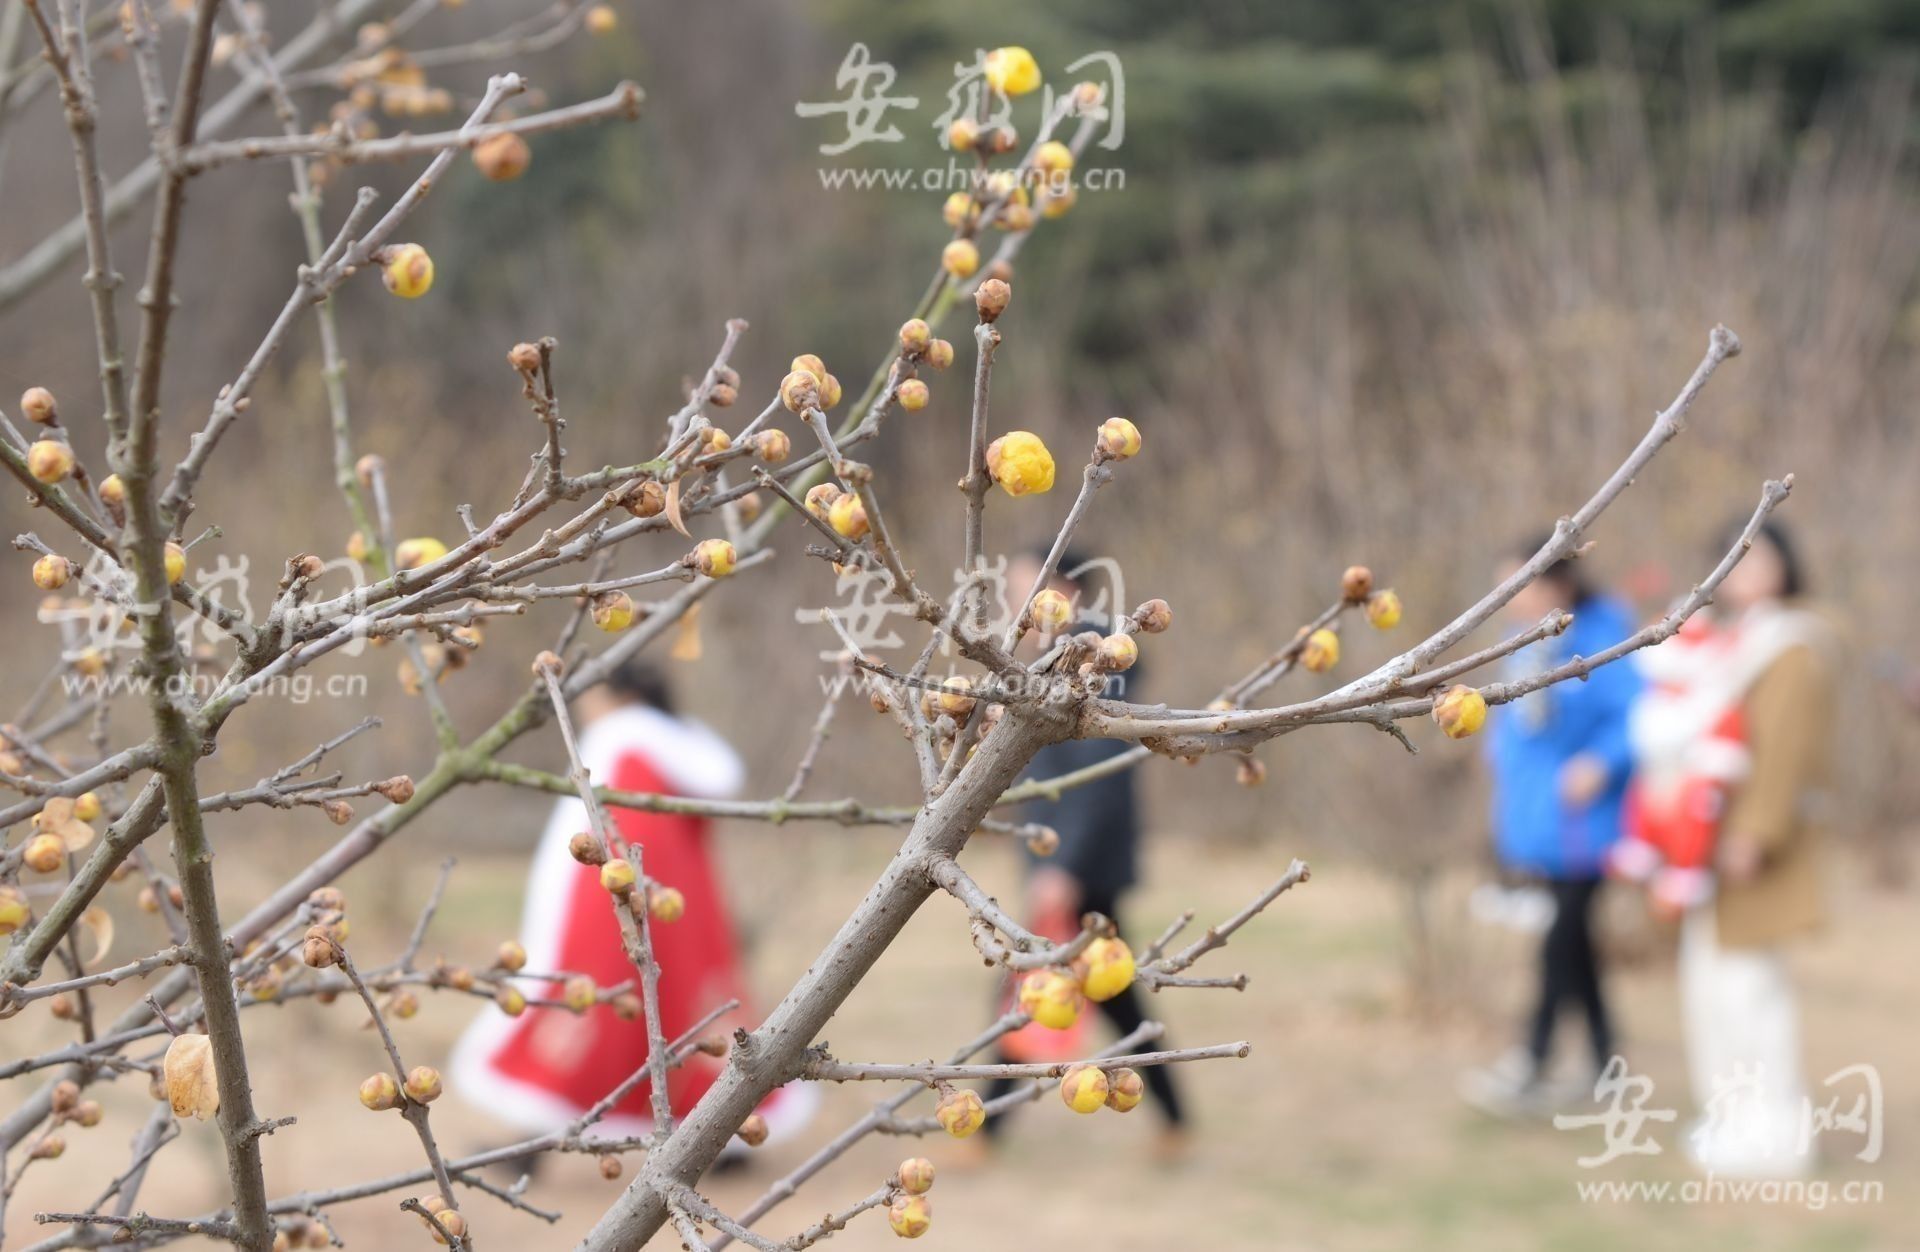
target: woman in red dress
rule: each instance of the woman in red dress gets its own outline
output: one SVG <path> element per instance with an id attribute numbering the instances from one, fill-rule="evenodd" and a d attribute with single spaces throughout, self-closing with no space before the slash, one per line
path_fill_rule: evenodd
<path id="1" fill-rule="evenodd" d="M 560 1130 L 646 1063 L 649 1033 L 643 1016 L 624 1021 L 604 1002 L 579 1015 L 559 1008 L 533 1008 L 514 1018 L 491 1006 L 471 1025 L 455 1051 L 452 1069 L 457 1090 L 486 1111 L 532 1135 Z M 651 933 L 660 971 L 661 1032 L 671 1041 L 720 1005 L 737 998 L 743 1006 L 709 1028 L 723 1032 L 748 1023 L 746 980 L 708 841 L 710 822 L 704 818 L 615 808 L 609 811 L 623 840 L 640 848 L 646 877 L 683 893 L 685 915 L 670 924 L 652 923 Z M 741 760 L 719 735 L 696 721 L 673 716 L 664 683 L 651 668 L 632 663 L 575 701 L 582 761 L 595 782 L 617 789 L 714 800 L 736 794 L 745 776 Z M 557 803 L 534 854 L 520 936 L 529 971 L 542 975 L 586 975 L 602 988 L 636 980 L 636 971 L 624 953 L 618 922 L 595 868 L 573 860 L 567 844 L 590 823 L 577 797 Z M 697 1053 L 668 1075 L 669 1099 L 676 1116 L 692 1108 L 718 1076 L 725 1060 Z M 651 1083 L 642 1081 L 592 1129 L 592 1137 L 618 1138 L 645 1135 L 651 1127 Z M 775 1138 L 795 1131 L 809 1114 L 816 1092 L 800 1084 L 774 1092 L 760 1109 Z M 561 981 L 522 981 L 528 998 L 559 999 Z"/>

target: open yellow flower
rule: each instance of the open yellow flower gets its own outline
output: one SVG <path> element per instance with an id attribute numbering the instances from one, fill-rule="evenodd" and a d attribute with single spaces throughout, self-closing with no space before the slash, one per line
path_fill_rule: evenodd
<path id="1" fill-rule="evenodd" d="M 1010 97 L 1029 93 L 1041 86 L 1042 74 L 1037 62 L 1029 50 L 1019 46 L 1004 46 L 987 53 L 984 63 L 984 73 L 989 85 Z"/>
<path id="2" fill-rule="evenodd" d="M 993 441 L 987 449 L 986 456 L 989 472 L 1008 495 L 1016 497 L 1049 491 L 1054 484 L 1055 464 L 1047 447 L 1038 436 L 1026 431 L 1013 431 Z"/>

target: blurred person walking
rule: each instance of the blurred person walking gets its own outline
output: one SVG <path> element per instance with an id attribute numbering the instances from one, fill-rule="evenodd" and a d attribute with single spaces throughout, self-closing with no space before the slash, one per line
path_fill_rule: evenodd
<path id="1" fill-rule="evenodd" d="M 1715 841 L 1713 897 L 1687 910 L 1681 926 L 1680 981 L 1690 1078 L 1701 1115 L 1686 1146 L 1699 1167 L 1722 1177 L 1793 1177 L 1805 1174 L 1814 1162 L 1801 1131 L 1808 1109 L 1796 999 L 1784 956 L 1786 945 L 1822 925 L 1821 826 L 1828 799 L 1828 752 L 1834 718 L 1833 633 L 1815 613 L 1801 606 L 1803 570 L 1787 530 L 1770 521 L 1716 593 L 1729 617 L 1727 643 L 1715 654 L 1714 684 L 1738 710 L 1747 768 L 1730 785 Z M 1669 748 L 1674 728 L 1636 720 L 1635 741 L 1650 750 Z M 1723 722 L 1701 717 L 1681 728 L 1712 735 Z"/>
<path id="2" fill-rule="evenodd" d="M 1592 913 L 1604 879 L 1604 857 L 1621 832 L 1622 802 L 1632 765 L 1627 715 L 1641 684 L 1632 668 L 1619 663 L 1598 668 L 1583 682 L 1557 684 L 1514 701 L 1492 725 L 1487 753 L 1493 780 L 1492 823 L 1496 855 L 1505 873 L 1539 885 L 1546 892 L 1535 1001 L 1522 1044 L 1491 1064 L 1460 1076 L 1461 1097 L 1487 1112 L 1506 1117 L 1544 1114 L 1576 1094 L 1576 1088 L 1548 1082 L 1555 1027 L 1563 1011 L 1574 1008 L 1584 1016 L 1593 1065 L 1576 1086 L 1583 1099 L 1614 1052 L 1615 1041 L 1593 934 Z M 1590 585 L 1576 557 L 1552 565 L 1508 604 L 1506 612 L 1515 629 L 1533 626 L 1556 608 L 1572 613 L 1574 621 L 1564 633 L 1516 653 L 1508 662 L 1508 679 L 1520 679 L 1612 645 L 1634 631 L 1629 609 Z M 1528 557 L 1546 540 L 1523 549 Z"/>
<path id="3" fill-rule="evenodd" d="M 619 1007 L 604 1001 L 580 1013 L 544 1006 L 511 1017 L 497 1006 L 486 1009 L 460 1040 L 452 1064 L 453 1087 L 482 1110 L 532 1136 L 564 1128 L 645 1064 L 650 1049 L 644 1011 L 636 1012 L 637 972 L 625 953 L 619 924 L 596 867 L 576 861 L 568 846 L 577 833 L 592 830 L 584 803 L 570 796 L 557 802 L 533 854 L 519 939 L 527 970 L 538 975 L 585 975 L 600 989 L 633 983 L 635 995 Z M 700 817 L 610 807 L 620 839 L 640 849 L 647 878 L 679 891 L 685 915 L 650 927 L 660 973 L 661 1033 L 670 1041 L 729 999 L 747 1003 L 747 982 L 709 839 L 711 822 Z M 736 794 L 744 780 L 744 765 L 726 740 L 700 722 L 675 715 L 665 678 L 646 663 L 630 661 L 574 701 L 582 762 L 596 783 L 616 789 L 716 800 Z M 643 1080 L 591 1129 L 589 1137 L 643 1137 L 651 1128 L 651 1083 Z M 691 1108 L 719 1076 L 725 1061 L 697 1052 L 668 1076 L 670 1106 L 677 1116 Z M 788 1135 L 805 1121 L 817 1096 L 805 1083 L 777 1090 L 760 1106 L 771 1135 Z M 519 986 L 528 999 L 560 999 L 561 977 Z M 744 1007 L 716 1021 L 713 1032 L 751 1023 Z"/>
<path id="4" fill-rule="evenodd" d="M 1024 820 L 1049 827 L 1058 837 L 1058 846 L 1044 853 L 1025 846 L 1025 910 L 1030 930 L 1061 943 L 1080 933 L 1083 915 L 1098 912 L 1120 927 L 1123 898 L 1139 883 L 1141 828 L 1132 770 L 1124 769 L 1060 793 L 1057 799 L 1032 800 L 1021 814 Z M 1037 1062 L 1078 1059 L 1086 1054 L 1084 1012 L 1073 1028 L 1056 1032 L 1034 1023 L 1002 1040 L 1000 1051 L 1004 1060 Z M 1165 1125 L 1155 1150 L 1161 1159 L 1176 1159 L 1187 1152 L 1186 1116 L 1171 1066 L 1149 1066 L 1139 1071 Z M 1026 776 L 1035 779 L 1052 778 L 1097 765 L 1131 749 L 1131 744 L 1115 740 L 1082 739 L 1048 745 L 1035 754 Z M 1065 633 L 1097 628 L 1081 618 L 1088 613 L 1082 584 L 1070 575 L 1083 575 L 1092 563 L 1068 551 L 1047 586 L 1069 598 L 1077 621 Z M 1116 997 L 1093 1005 L 1120 1037 L 1127 1036 L 1148 1020 L 1137 983 Z M 1042 569 L 1044 553 L 1019 556 L 1010 565 L 1006 583 L 1013 594 L 1024 595 Z M 1115 697 L 1135 700 L 1141 669 L 1137 662 L 1107 689 Z M 1014 1090 L 1016 1082 L 1003 1079 L 991 1083 L 982 1096 L 989 1101 Z M 1004 1131 L 1004 1114 L 988 1119 L 984 1134 L 992 1139 Z M 1051 645 L 1029 636 L 1028 648 Z M 1172 1047 L 1163 1039 L 1150 1046 Z"/>

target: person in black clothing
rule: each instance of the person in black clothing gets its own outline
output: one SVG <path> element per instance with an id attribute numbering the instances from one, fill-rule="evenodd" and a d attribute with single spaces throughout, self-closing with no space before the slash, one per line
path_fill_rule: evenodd
<path id="1" fill-rule="evenodd" d="M 1027 917 L 1078 916 L 1097 911 L 1120 925 L 1123 895 L 1138 882 L 1140 827 L 1132 770 L 1124 770 L 1060 793 L 1058 799 L 1030 801 L 1022 818 L 1051 827 L 1060 837 L 1054 853 L 1043 858 L 1027 850 L 1026 896 Z M 1068 773 L 1124 753 L 1132 746 L 1122 741 L 1081 739 L 1048 745 L 1036 753 L 1026 776 L 1040 780 Z M 1170 1066 L 1152 1066 L 1139 1071 L 1169 1129 L 1163 1150 L 1174 1153 L 1184 1142 L 1184 1112 Z M 1147 1018 L 1137 983 L 1120 995 L 1095 1005 L 1122 1037 L 1137 1029 Z M 1041 569 L 1042 555 L 1015 559 L 1007 577 L 1011 595 L 1023 595 Z M 1134 665 L 1108 692 L 1133 699 L 1142 667 Z M 1082 590 L 1072 578 L 1057 575 L 1051 585 L 1082 610 Z M 985 1099 L 1007 1093 L 1015 1084 L 1010 1080 L 998 1080 L 982 1093 Z M 1059 567 L 1069 575 L 1082 569 L 1086 561 L 1068 552 Z M 991 1137 L 1002 1130 L 1003 1115 L 988 1120 L 984 1131 Z M 1151 1046 L 1170 1047 L 1163 1039 Z M 1091 628 L 1082 622 L 1073 631 Z"/>

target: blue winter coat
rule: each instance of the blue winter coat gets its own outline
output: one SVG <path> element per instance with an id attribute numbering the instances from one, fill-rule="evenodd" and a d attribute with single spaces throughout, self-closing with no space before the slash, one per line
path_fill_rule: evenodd
<path id="1" fill-rule="evenodd" d="M 1496 848 L 1503 865 L 1521 872 L 1556 879 L 1585 879 L 1599 876 L 1604 853 L 1620 834 L 1623 796 L 1632 766 L 1626 726 L 1630 707 L 1642 683 L 1630 659 L 1597 668 L 1587 679 L 1566 681 L 1531 694 L 1493 712 L 1488 753 L 1494 781 L 1493 822 Z M 1566 633 L 1522 651 L 1511 662 L 1514 677 L 1558 665 L 1577 655 L 1591 655 L 1625 638 L 1635 629 L 1626 608 L 1616 602 L 1594 597 L 1574 611 L 1575 621 Z M 1586 808 L 1568 812 L 1560 799 L 1558 781 L 1562 765 L 1580 754 L 1591 754 L 1606 763 L 1611 773 L 1606 790 Z"/>

